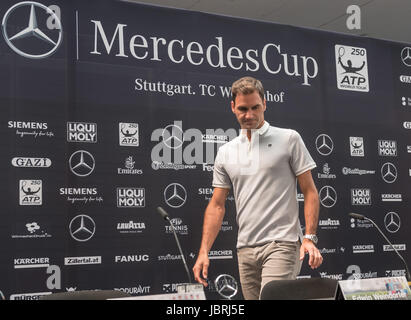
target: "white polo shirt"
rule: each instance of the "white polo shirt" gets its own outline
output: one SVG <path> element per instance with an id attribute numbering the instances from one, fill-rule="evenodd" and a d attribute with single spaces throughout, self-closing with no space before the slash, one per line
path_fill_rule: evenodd
<path id="1" fill-rule="evenodd" d="M 295 130 L 272 127 L 266 121 L 261 128 L 252 132 L 251 141 L 246 137 L 246 130 L 242 130 L 239 136 L 219 148 L 214 165 L 213 180 L 212 187 L 233 188 L 237 214 L 236 219 L 239 227 L 237 243 L 237 248 L 259 245 L 277 240 L 290 241 L 297 241 L 302 235 L 299 219 L 297 196 L 297 176 L 316 167 L 315 163 L 309 153 L 300 135 Z"/>

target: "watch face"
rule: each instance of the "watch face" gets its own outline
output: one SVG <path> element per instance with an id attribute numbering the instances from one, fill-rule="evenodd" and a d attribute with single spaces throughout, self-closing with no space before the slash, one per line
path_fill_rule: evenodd
<path id="1" fill-rule="evenodd" d="M 317 244 L 318 240 L 318 237 L 315 235 L 306 235 L 303 237 L 310 240 L 315 244 Z"/>

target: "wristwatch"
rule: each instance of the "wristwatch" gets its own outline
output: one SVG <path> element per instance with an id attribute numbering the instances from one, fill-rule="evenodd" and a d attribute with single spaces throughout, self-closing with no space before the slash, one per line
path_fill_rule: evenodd
<path id="1" fill-rule="evenodd" d="M 307 234 L 303 236 L 304 239 L 308 239 L 312 241 L 315 244 L 319 243 L 318 242 L 318 237 L 314 234 Z"/>

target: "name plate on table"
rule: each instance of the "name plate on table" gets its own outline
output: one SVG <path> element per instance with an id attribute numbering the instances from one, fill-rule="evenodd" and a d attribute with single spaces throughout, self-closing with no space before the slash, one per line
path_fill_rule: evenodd
<path id="1" fill-rule="evenodd" d="M 338 283 L 345 300 L 411 300 L 411 291 L 409 286 L 405 277 L 390 277 L 382 278 L 360 279 L 356 279 L 339 281 Z"/>

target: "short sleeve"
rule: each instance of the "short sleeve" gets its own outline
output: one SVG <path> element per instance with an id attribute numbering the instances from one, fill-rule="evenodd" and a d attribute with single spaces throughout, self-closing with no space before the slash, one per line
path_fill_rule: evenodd
<path id="1" fill-rule="evenodd" d="M 289 147 L 290 147 L 290 164 L 292 169 L 296 176 L 297 176 L 303 173 L 316 167 L 316 164 L 312 158 L 303 141 L 299 133 L 294 130 L 291 131 Z"/>
<path id="2" fill-rule="evenodd" d="M 231 189 L 231 182 L 229 177 L 224 167 L 224 161 L 223 163 L 224 155 L 224 148 L 220 147 L 217 153 L 214 164 L 213 177 L 212 186 L 215 187 Z"/>

